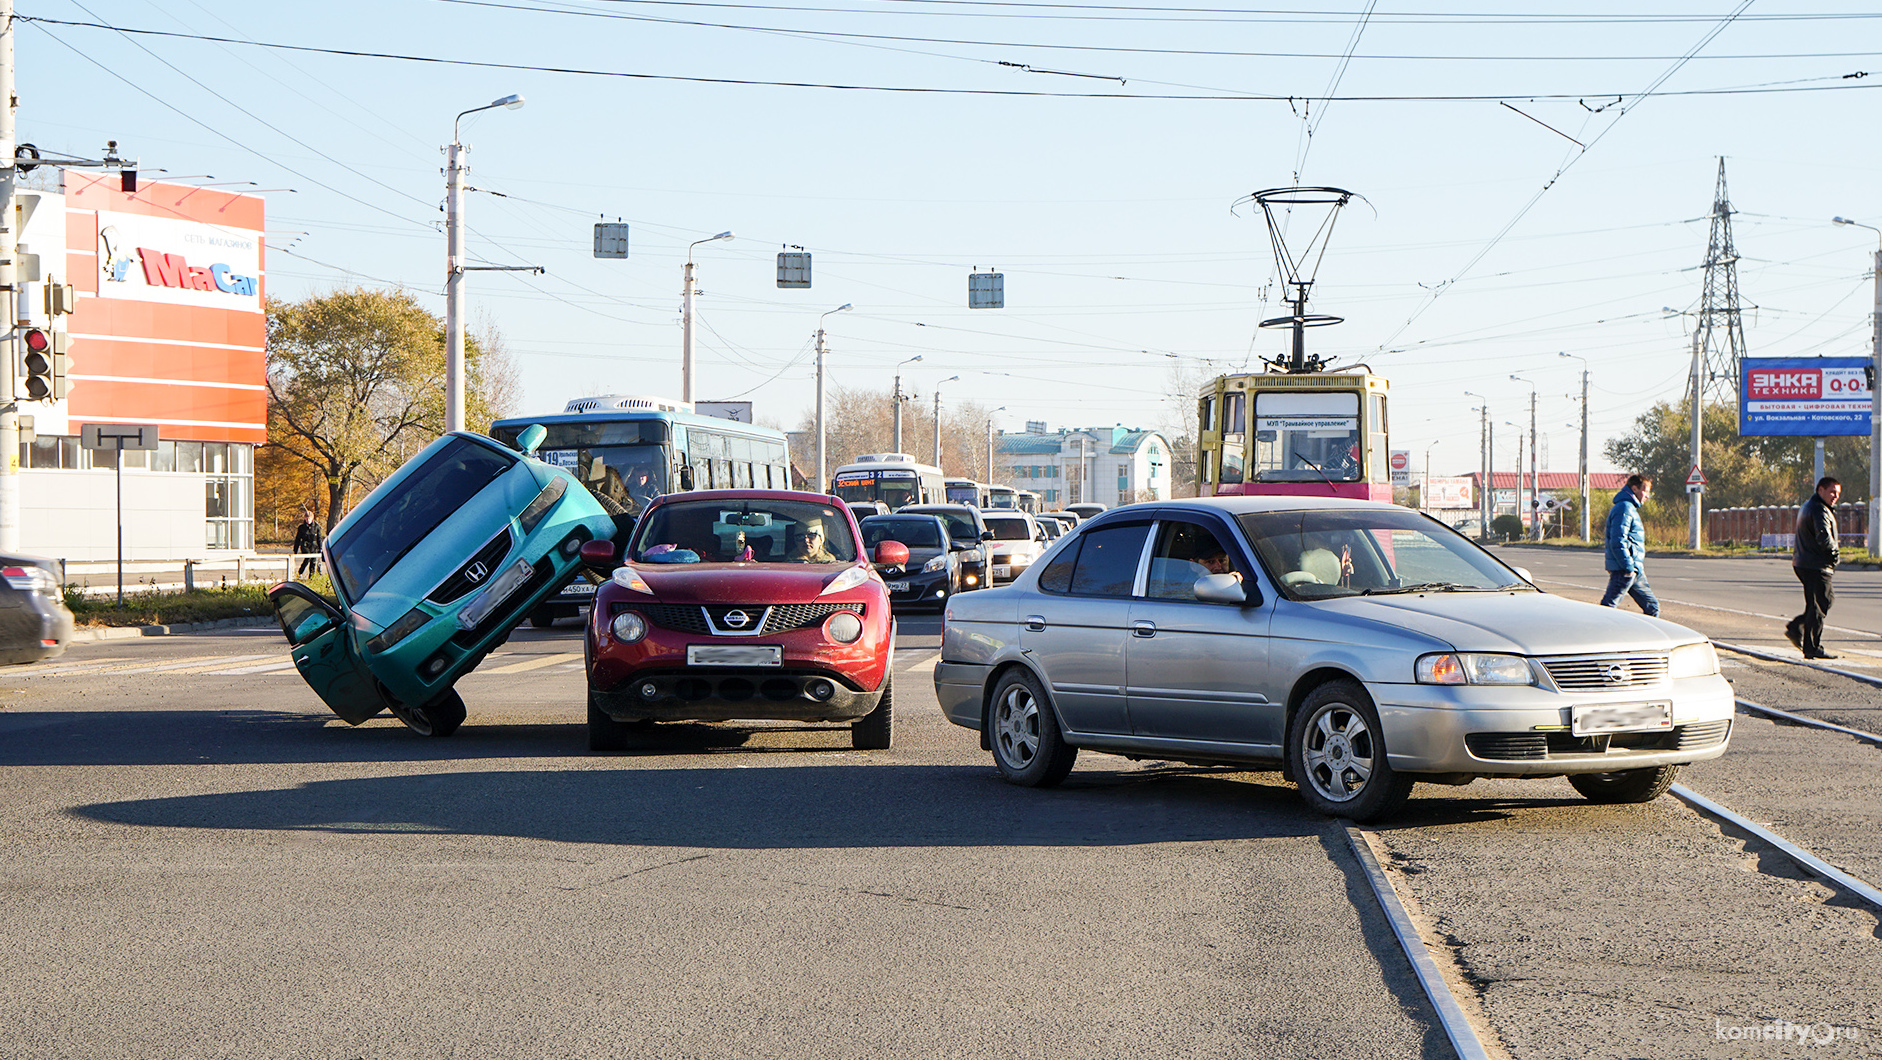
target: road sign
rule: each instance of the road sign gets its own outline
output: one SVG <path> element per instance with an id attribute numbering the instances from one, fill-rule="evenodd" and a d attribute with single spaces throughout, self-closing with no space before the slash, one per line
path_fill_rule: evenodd
<path id="1" fill-rule="evenodd" d="M 1702 486 L 1706 484 L 1706 478 L 1702 470 L 1698 465 L 1694 465 L 1686 481 L 1687 486 Z"/>
<path id="2" fill-rule="evenodd" d="M 624 223 L 597 223 L 594 227 L 594 258 L 626 259 L 629 255 L 629 225 Z"/>
<path id="3" fill-rule="evenodd" d="M 156 450 L 158 445 L 159 426 L 154 424 L 83 424 L 81 430 L 81 448 L 92 450 Z"/>

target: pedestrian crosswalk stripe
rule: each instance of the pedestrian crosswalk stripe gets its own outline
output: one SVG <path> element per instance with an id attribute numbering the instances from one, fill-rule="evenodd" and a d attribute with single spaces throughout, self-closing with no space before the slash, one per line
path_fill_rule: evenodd
<path id="1" fill-rule="evenodd" d="M 565 663 L 583 658 L 580 653 L 563 653 L 551 655 L 531 657 L 522 661 L 492 668 L 482 669 L 476 672 L 495 675 L 520 673 L 538 669 L 560 663 Z"/>

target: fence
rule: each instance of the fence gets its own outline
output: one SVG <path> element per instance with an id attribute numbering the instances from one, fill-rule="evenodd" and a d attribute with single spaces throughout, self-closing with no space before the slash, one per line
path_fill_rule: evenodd
<path id="1" fill-rule="evenodd" d="M 297 570 L 303 561 L 311 561 L 314 569 L 324 571 L 324 559 L 318 554 L 266 554 L 213 559 L 194 559 L 159 561 L 128 561 L 122 564 L 126 591 L 182 591 L 255 582 L 270 584 L 295 579 Z M 118 567 L 117 560 L 86 560 L 82 561 L 61 561 L 61 584 L 78 584 L 81 592 L 91 595 L 116 592 Z"/>
<path id="2" fill-rule="evenodd" d="M 1792 505 L 1717 509 L 1707 510 L 1705 524 L 1707 540 L 1714 544 L 1738 544 L 1756 547 L 1788 550 L 1792 548 L 1800 507 Z M 1859 546 L 1866 540 L 1868 521 L 1866 506 L 1857 504 L 1837 505 L 1836 515 L 1839 537 L 1844 547 Z"/>

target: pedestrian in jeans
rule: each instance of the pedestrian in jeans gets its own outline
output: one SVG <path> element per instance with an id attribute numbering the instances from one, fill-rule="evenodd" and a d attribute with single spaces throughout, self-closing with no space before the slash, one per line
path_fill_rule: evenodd
<path id="1" fill-rule="evenodd" d="M 304 508 L 301 522 L 297 528 L 292 548 L 294 554 L 308 556 L 300 562 L 296 577 L 302 577 L 317 568 L 317 562 L 314 556 L 319 553 L 321 545 L 321 528 L 314 522 L 314 513 L 310 510 Z"/>
<path id="2" fill-rule="evenodd" d="M 1640 512 L 1641 504 L 1651 496 L 1653 477 L 1635 474 L 1629 477 L 1625 487 L 1616 494 L 1606 524 L 1606 568 L 1609 573 L 1609 582 L 1601 602 L 1602 606 L 1617 607 L 1623 594 L 1631 597 L 1648 616 L 1658 616 L 1661 608 L 1648 583 L 1644 572 L 1645 542 L 1644 524 Z"/>
<path id="3" fill-rule="evenodd" d="M 1823 651 L 1821 641 L 1824 619 L 1833 602 L 1832 577 L 1840 555 L 1835 506 L 1840 497 L 1841 485 L 1837 479 L 1826 476 L 1818 481 L 1815 494 L 1802 506 L 1795 534 L 1793 569 L 1804 590 L 1805 610 L 1786 625 L 1786 637 L 1800 649 L 1805 659 L 1833 659 L 1837 657 Z"/>

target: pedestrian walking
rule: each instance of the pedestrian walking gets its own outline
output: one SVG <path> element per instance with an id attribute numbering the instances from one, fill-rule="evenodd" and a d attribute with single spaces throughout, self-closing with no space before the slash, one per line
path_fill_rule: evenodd
<path id="1" fill-rule="evenodd" d="M 1606 524 L 1606 568 L 1609 573 L 1609 582 L 1601 602 L 1602 606 L 1617 607 L 1623 594 L 1632 598 L 1648 616 L 1659 616 L 1660 606 L 1649 585 L 1644 571 L 1645 545 L 1644 523 L 1640 512 L 1641 506 L 1651 495 L 1653 480 L 1651 476 L 1636 474 L 1629 476 L 1625 487 L 1616 493 Z"/>
<path id="2" fill-rule="evenodd" d="M 1822 650 L 1821 640 L 1825 617 L 1833 602 L 1832 577 L 1840 557 L 1839 540 L 1835 511 L 1841 492 L 1840 481 L 1827 475 L 1818 481 L 1815 493 L 1801 508 L 1795 534 L 1793 569 L 1804 589 L 1805 611 L 1789 621 L 1785 634 L 1807 659 L 1833 659 L 1837 657 Z"/>
<path id="3" fill-rule="evenodd" d="M 320 526 L 314 521 L 314 512 L 304 508 L 301 522 L 297 528 L 292 548 L 294 554 L 306 556 L 299 565 L 296 577 L 302 577 L 319 568 L 315 556 L 320 551 L 322 540 L 322 532 Z"/>

